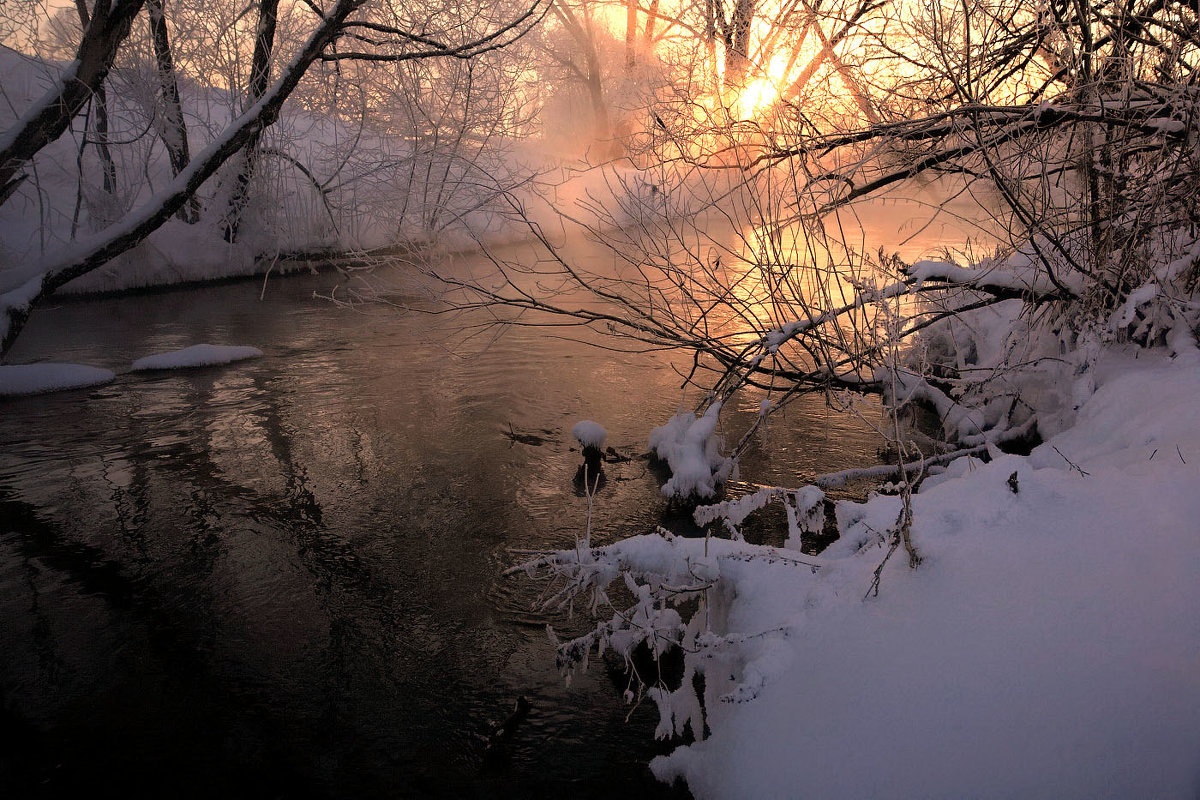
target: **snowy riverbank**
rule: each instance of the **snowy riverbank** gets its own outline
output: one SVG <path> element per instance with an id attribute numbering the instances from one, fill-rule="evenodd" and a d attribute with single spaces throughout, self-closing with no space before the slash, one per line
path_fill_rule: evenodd
<path id="1" fill-rule="evenodd" d="M 988 463 L 960 460 L 949 477 L 915 495 L 913 537 L 926 561 L 914 571 L 898 556 L 884 568 L 878 597 L 863 598 L 884 552 L 872 530 L 884 530 L 896 519 L 898 499 L 879 496 L 858 509 L 861 519 L 821 559 L 817 573 L 776 561 L 721 562 L 727 633 L 764 634 L 749 663 L 724 664 L 718 656 L 704 669 L 710 738 L 654 762 L 660 778 L 684 777 L 697 797 L 1194 797 L 1200 785 L 1200 494 L 1200 370 L 1142 352 L 1139 360 L 1112 354 L 1101 363 L 1098 392 L 1081 408 L 1078 423 L 1024 457 L 1002 455 Z M 761 691 L 745 702 L 727 702 L 733 673 L 761 678 Z"/>
<path id="2" fill-rule="evenodd" d="M 220 173 L 204 183 L 196 195 L 203 212 L 194 223 L 171 218 L 137 244 L 60 288 L 63 294 L 107 292 L 255 275 L 285 267 L 290 254 L 369 254 L 399 245 L 434 246 L 456 251 L 528 239 L 529 227 L 515 209 L 553 234 L 562 225 L 557 210 L 578 211 L 581 203 L 604 202 L 613 205 L 638 183 L 640 172 L 625 165 L 592 168 L 575 155 L 556 152 L 541 142 L 497 137 L 486 151 L 421 149 L 405 137 L 361 130 L 339 117 L 288 104 L 279 122 L 267 129 L 240 236 L 234 244 L 226 240 L 223 227 L 230 176 Z M 107 195 L 87 182 L 101 169 L 91 148 L 81 147 L 82 129 L 73 128 L 40 151 L 30 178 L 16 185 L 12 198 L 0 207 L 0 296 L 10 293 L 73 254 L 81 240 L 97 240 L 137 209 L 152 204 L 173 176 L 166 152 L 148 134 L 155 112 L 143 107 L 141 94 L 114 92 L 109 107 L 112 140 L 138 145 L 112 148 L 117 189 Z M 0 113 L 0 131 L 8 128 L 58 80 L 65 65 L 0 47 L 0 69 L 6 76 Z M 180 89 L 192 152 L 200 152 L 231 122 L 238 102 L 228 91 L 183 80 Z M 115 69 L 116 82 L 137 88 L 145 77 L 138 70 Z M 439 179 L 416 180 L 433 163 Z"/>
<path id="3" fill-rule="evenodd" d="M 564 553 L 558 568 L 601 590 L 625 572 L 641 584 L 639 603 L 598 638 L 620 651 L 637 641 L 682 642 L 688 652 L 683 684 L 649 689 L 663 714 L 660 735 L 707 733 L 651 765 L 662 780 L 684 779 L 697 798 L 888 797 L 1193 798 L 1200 787 L 1200 428 L 1200 373 L 1190 351 L 1172 357 L 1160 350 L 1111 349 L 1095 366 L 1096 391 L 1079 409 L 1074 423 L 1024 457 L 993 452 L 989 462 L 963 457 L 914 493 L 912 537 L 924 563 L 911 570 L 901 549 L 882 569 L 877 597 L 869 591 L 887 548 L 883 533 L 896 523 L 901 499 L 890 495 L 837 505 L 842 538 L 818 557 L 737 542 L 641 536 L 591 551 L 580 569 Z M 688 594 L 705 596 L 690 622 L 659 598 Z M 702 698 L 692 691 L 693 675 L 703 676 Z"/>

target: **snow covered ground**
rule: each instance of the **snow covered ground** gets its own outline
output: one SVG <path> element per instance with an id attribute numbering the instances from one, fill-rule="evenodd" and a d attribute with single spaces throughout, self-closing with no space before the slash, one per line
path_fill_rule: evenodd
<path id="1" fill-rule="evenodd" d="M 818 557 L 737 542 L 641 536 L 592 551 L 591 562 L 573 573 L 602 588 L 625 570 L 642 584 L 630 626 L 614 617 L 606 643 L 621 650 L 637 639 L 682 641 L 688 654 L 684 683 L 673 692 L 651 689 L 663 715 L 662 735 L 707 727 L 707 737 L 655 760 L 651 767 L 662 780 L 684 779 L 697 798 L 1196 798 L 1200 792 L 1200 371 L 1185 358 L 1146 350 L 1105 353 L 1096 370 L 1097 391 L 1079 410 L 1075 423 L 1024 457 L 994 452 L 991 462 L 962 458 L 915 493 L 912 537 L 924 563 L 912 570 L 901 548 L 882 570 L 878 595 L 870 592 L 875 571 L 887 554 L 882 533 L 896 522 L 901 500 L 892 495 L 838 504 L 843 537 Z M 708 587 L 706 605 L 689 621 L 654 600 L 646 587 Z M 691 674 L 703 675 L 703 713 L 691 688 Z"/>
<path id="2" fill-rule="evenodd" d="M 1109 358 L 1099 390 L 1081 411 L 1078 423 L 1025 458 L 1003 455 L 988 463 L 962 461 L 951 477 L 915 495 L 914 541 L 926 561 L 914 571 L 898 556 L 884 568 L 878 597 L 864 597 L 883 554 L 877 535 L 896 519 L 899 499 L 879 496 L 857 511 L 863 518 L 826 554 L 816 574 L 796 566 L 750 562 L 722 564 L 722 578 L 729 582 L 728 628 L 746 633 L 783 629 L 765 637 L 752 663 L 707 668 L 710 738 L 654 762 L 659 777 L 683 776 L 697 797 L 1122 797 L 1195 798 L 1200 788 L 1200 440 L 1200 370 L 1135 363 Z M 717 700 L 732 689 L 726 668 L 743 674 L 752 669 L 764 679 L 757 697 L 744 703 Z"/>

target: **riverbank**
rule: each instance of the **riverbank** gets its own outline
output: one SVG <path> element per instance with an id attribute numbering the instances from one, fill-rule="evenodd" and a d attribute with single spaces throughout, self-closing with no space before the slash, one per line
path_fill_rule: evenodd
<path id="1" fill-rule="evenodd" d="M 924 563 L 911 570 L 902 551 L 882 567 L 877 596 L 868 590 L 887 551 L 880 534 L 896 522 L 900 498 L 882 496 L 840 508 L 844 535 L 809 568 L 754 552 L 716 561 L 718 597 L 708 617 L 725 622 L 718 633 L 742 646 L 721 651 L 697 666 L 704 677 L 707 738 L 655 760 L 653 770 L 663 780 L 683 779 L 696 797 L 856 797 L 1193 798 L 1200 787 L 1200 497 L 1200 369 L 1190 353 L 1169 357 L 1161 351 L 1112 350 L 1099 358 L 1095 392 L 1079 409 L 1076 422 L 1024 457 L 994 453 L 989 463 L 964 457 L 914 495 L 912 536 Z M 704 542 L 684 542 L 699 561 Z"/>

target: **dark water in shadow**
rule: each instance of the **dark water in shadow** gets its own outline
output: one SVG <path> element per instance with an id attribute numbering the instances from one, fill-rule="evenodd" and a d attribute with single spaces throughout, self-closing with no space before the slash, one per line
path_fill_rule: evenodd
<path id="1" fill-rule="evenodd" d="M 195 371 L 120 375 L 115 383 L 96 389 L 0 402 L 0 796 L 488 797 L 673 796 L 652 779 L 644 763 L 668 746 L 651 741 L 658 713 L 649 702 L 632 710 L 621 701 L 624 677 L 598 666 L 566 688 L 556 670 L 543 616 L 530 611 L 538 587 L 500 575 L 516 548 L 569 547 L 584 525 L 585 503 L 571 484 L 580 457 L 569 431 L 576 420 L 592 417 L 609 428 L 609 444 L 630 457 L 642 454 L 649 429 L 667 419 L 684 397 L 667 357 L 622 355 L 570 343 L 533 328 L 462 340 L 452 320 L 372 308 L 353 312 L 310 297 L 334 278 L 320 275 L 273 282 L 263 301 L 254 282 L 67 304 L 37 311 L 9 361 L 65 360 L 124 370 L 134 358 L 199 342 L 254 345 L 266 351 L 262 359 Z M 869 464 L 875 441 L 863 425 L 830 416 L 815 401 L 773 424 L 743 461 L 743 476 L 766 483 L 796 483 L 798 471 Z M 601 543 L 672 521 L 644 459 L 610 465 L 595 508 L 594 535 Z M 523 694 L 533 707 L 506 747 L 488 753 L 485 736 Z M 748 424 L 758 402 L 748 397 L 727 424 Z M 517 443 L 503 434 L 511 427 L 544 440 L 540 445 Z"/>

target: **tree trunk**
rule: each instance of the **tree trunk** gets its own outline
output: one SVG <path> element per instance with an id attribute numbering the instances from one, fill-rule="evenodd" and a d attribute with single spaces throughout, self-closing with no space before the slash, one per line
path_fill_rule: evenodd
<path id="1" fill-rule="evenodd" d="M 100 157 L 103 174 L 103 189 L 106 197 L 112 198 L 116 191 L 116 168 L 109 144 L 109 120 L 107 104 L 107 95 L 103 82 L 96 87 L 95 98 L 95 144 Z"/>
<path id="2" fill-rule="evenodd" d="M 247 103 L 251 106 L 262 97 L 268 86 L 274 37 L 277 21 L 279 0 L 260 0 L 260 9 Z M 249 188 L 256 163 L 256 149 L 261 136 L 261 128 L 249 138 L 239 159 L 224 225 L 223 235 L 226 241 L 232 243 L 237 241 L 242 216 L 249 199 Z"/>
<path id="3" fill-rule="evenodd" d="M 637 58 L 636 50 L 637 46 L 637 0 L 626 0 L 626 28 L 625 32 L 626 66 L 627 71 L 632 71 L 636 64 Z"/>
<path id="4" fill-rule="evenodd" d="M 603 93 L 599 60 L 594 51 L 590 51 L 587 60 L 588 66 L 587 87 L 592 106 L 595 130 L 595 138 L 600 141 L 608 141 L 611 137 L 611 126 L 606 103 Z"/>
<path id="5" fill-rule="evenodd" d="M 109 120 L 107 104 L 107 95 L 102 78 L 95 88 L 93 102 L 95 111 L 94 120 L 90 126 L 94 134 L 94 142 L 100 159 L 102 174 L 102 185 L 105 202 L 98 219 L 93 213 L 93 223 L 100 227 L 106 226 L 115 216 L 113 208 L 116 189 L 116 169 L 109 144 Z M 82 29 L 86 29 L 90 21 L 90 13 L 84 0 L 76 0 L 76 8 Z M 81 159 L 80 169 L 81 192 L 83 179 Z M 85 144 L 89 136 L 85 125 L 84 138 Z"/>
<path id="6" fill-rule="evenodd" d="M 732 18 L 726 31 L 725 76 L 725 86 L 741 87 L 744 83 L 749 69 L 749 47 L 756 0 L 736 0 Z"/>
<path id="7" fill-rule="evenodd" d="M 165 15 L 164 0 L 148 0 L 149 24 L 159 82 L 161 107 L 156 119 L 159 135 L 168 153 L 173 176 L 177 176 L 186 166 L 190 160 L 189 144 L 185 119 L 183 113 L 173 57 Z M 199 201 L 194 195 L 178 212 L 179 219 L 190 224 L 199 220 Z"/>
<path id="8" fill-rule="evenodd" d="M 0 139 L 0 202 L 12 196 L 12 190 L 23 177 L 19 174 L 28 160 L 46 145 L 61 136 L 88 100 L 94 97 L 110 69 L 118 47 L 128 35 L 132 21 L 143 5 L 144 0 L 116 0 L 115 8 L 111 0 L 97 0 L 84 31 L 74 62 L 68 66 L 60 80 L 57 91 L 49 92 L 33 105 Z"/>
<path id="9" fill-rule="evenodd" d="M 643 48 L 648 52 L 653 48 L 656 20 L 659 13 L 660 0 L 652 0 L 646 22 L 643 37 Z"/>
<path id="10" fill-rule="evenodd" d="M 718 33 L 718 9 L 716 0 L 704 0 L 705 16 L 704 39 L 706 49 L 707 63 L 711 80 L 714 87 L 719 85 L 718 63 L 716 57 L 716 41 Z"/>

